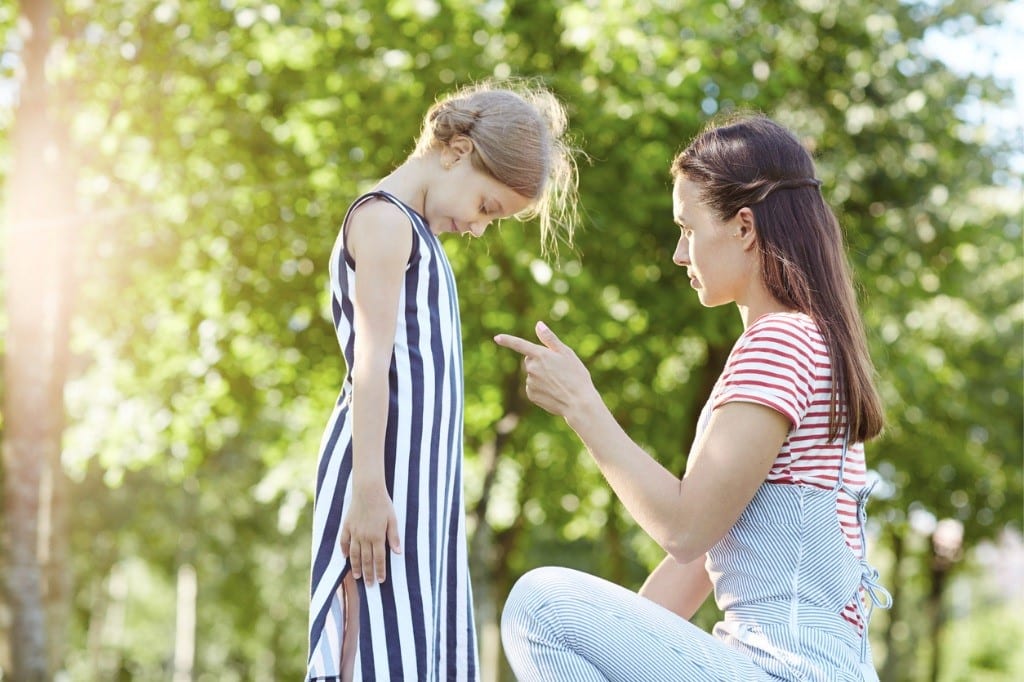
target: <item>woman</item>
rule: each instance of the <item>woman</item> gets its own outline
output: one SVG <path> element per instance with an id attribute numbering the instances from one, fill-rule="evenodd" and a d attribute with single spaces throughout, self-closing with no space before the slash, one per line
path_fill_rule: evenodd
<path id="1" fill-rule="evenodd" d="M 613 420 L 579 358 L 541 322 L 536 329 L 543 346 L 502 334 L 495 341 L 525 355 L 527 396 L 541 407 L 565 418 L 589 450 L 606 479 L 635 519 L 668 553 L 638 594 L 586 574 L 561 568 L 534 569 L 516 582 L 503 612 L 502 633 L 507 654 L 519 680 L 876 680 L 866 633 L 872 606 L 890 604 L 864 554 L 864 503 L 868 494 L 863 443 L 881 433 L 883 417 L 837 220 L 821 196 L 812 158 L 791 132 L 763 116 L 745 116 L 705 130 L 672 162 L 674 218 L 681 232 L 673 260 L 686 271 L 703 306 L 736 305 L 745 326 L 702 412 L 683 478 L 676 477 L 638 447 Z M 712 590 L 724 617 L 709 635 L 687 621 Z"/>

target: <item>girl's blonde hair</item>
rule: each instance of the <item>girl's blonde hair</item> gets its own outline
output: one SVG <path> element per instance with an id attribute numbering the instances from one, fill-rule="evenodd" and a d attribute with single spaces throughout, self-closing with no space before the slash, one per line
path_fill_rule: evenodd
<path id="1" fill-rule="evenodd" d="M 563 106 L 552 93 L 535 81 L 488 81 L 464 88 L 437 101 L 428 111 L 413 156 L 419 156 L 449 144 L 455 136 L 463 135 L 474 143 L 473 167 L 489 174 L 499 182 L 532 201 L 530 207 L 515 217 L 522 220 L 538 217 L 540 225 L 542 250 L 546 253 L 562 241 L 571 245 L 577 219 L 577 173 L 573 150 L 565 140 L 567 117 Z"/>

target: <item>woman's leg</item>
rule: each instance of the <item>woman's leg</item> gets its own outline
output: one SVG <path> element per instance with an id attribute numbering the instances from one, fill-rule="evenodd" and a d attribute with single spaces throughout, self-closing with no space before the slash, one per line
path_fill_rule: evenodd
<path id="1" fill-rule="evenodd" d="M 578 682 L 665 682 L 669 680 L 707 681 L 738 680 L 749 682 L 774 679 L 743 654 L 731 648 L 679 616 L 643 597 L 620 586 L 572 569 L 547 567 L 530 571 L 517 581 L 505 605 L 502 616 L 502 638 L 506 653 L 519 682 L 537 682 L 554 680 Z"/>

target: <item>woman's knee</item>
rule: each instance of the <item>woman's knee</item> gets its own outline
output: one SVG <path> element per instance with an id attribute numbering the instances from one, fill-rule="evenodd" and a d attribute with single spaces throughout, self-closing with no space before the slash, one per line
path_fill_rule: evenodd
<path id="1" fill-rule="evenodd" d="M 579 576 L 585 575 L 574 570 L 561 567 L 541 567 L 530 570 L 518 579 L 511 590 L 503 608 L 501 617 L 503 634 L 508 635 L 525 629 L 529 629 L 557 614 L 565 604 L 573 600 L 572 591 L 580 584 Z"/>

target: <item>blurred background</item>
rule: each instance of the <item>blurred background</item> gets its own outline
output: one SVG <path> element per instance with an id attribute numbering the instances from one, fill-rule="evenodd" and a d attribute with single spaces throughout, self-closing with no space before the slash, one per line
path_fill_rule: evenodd
<path id="1" fill-rule="evenodd" d="M 0 170 L 3 182 L 2 441 L 0 680 L 296 680 L 305 670 L 311 499 L 319 440 L 345 371 L 330 320 L 326 282 L 329 251 L 348 202 L 410 153 L 422 116 L 438 94 L 483 77 L 538 76 L 567 103 L 580 162 L 584 230 L 555 260 L 541 257 L 536 226 L 507 221 L 482 241 L 445 241 L 459 281 L 466 363 L 466 497 L 484 681 L 509 680 L 495 625 L 509 587 L 522 572 L 541 564 L 576 566 L 636 589 L 662 555 L 613 497 L 565 424 L 527 404 L 517 359 L 489 341 L 497 331 L 532 336 L 533 322 L 543 318 L 590 364 L 595 382 L 625 429 L 670 469 L 682 472 L 698 409 L 742 325 L 734 309 L 703 310 L 671 258 L 678 230 L 672 225 L 669 162 L 712 114 L 739 108 L 763 111 L 795 130 L 815 153 L 825 195 L 842 219 L 888 416 L 886 435 L 868 447 L 869 467 L 880 482 L 869 508 L 871 556 L 896 602 L 871 623 L 876 662 L 883 680 L 1010 680 L 1024 677 L 1024 543 L 1022 537 L 1024 267 L 1022 229 L 1024 88 L 1024 4 L 977 0 L 556 0 L 552 2 L 396 0 L 4 0 L 0 5 Z M 696 618 L 708 628 L 718 616 L 710 602 Z"/>

